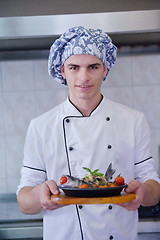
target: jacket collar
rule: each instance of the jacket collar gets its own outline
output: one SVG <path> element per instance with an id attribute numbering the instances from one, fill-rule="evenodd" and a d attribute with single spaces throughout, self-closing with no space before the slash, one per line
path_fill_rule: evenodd
<path id="1" fill-rule="evenodd" d="M 68 117 L 69 116 L 83 116 L 82 114 L 75 106 L 70 100 L 71 99 L 67 98 L 64 104 L 65 104 L 65 111 Z M 105 111 L 106 113 L 106 104 L 108 109 L 109 105 L 108 104 L 110 101 L 109 100 L 105 98 L 105 97 L 104 95 L 101 101 L 95 109 L 91 112 L 90 116 L 93 116 L 99 114 L 99 113 Z"/>

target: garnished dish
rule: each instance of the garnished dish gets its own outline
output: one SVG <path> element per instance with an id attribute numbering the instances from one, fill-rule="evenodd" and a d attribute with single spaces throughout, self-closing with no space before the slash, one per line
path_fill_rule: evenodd
<path id="1" fill-rule="evenodd" d="M 88 172 L 83 178 L 79 178 L 68 175 L 63 175 L 60 179 L 60 183 L 59 188 L 63 190 L 65 194 L 69 196 L 86 197 L 115 196 L 120 194 L 123 189 L 127 186 L 123 177 L 119 175 L 112 181 L 111 179 L 113 175 L 116 171 L 112 169 L 112 164 L 110 164 L 105 174 L 99 172 L 99 169 L 92 171 L 88 168 L 84 167 L 82 168 Z"/>

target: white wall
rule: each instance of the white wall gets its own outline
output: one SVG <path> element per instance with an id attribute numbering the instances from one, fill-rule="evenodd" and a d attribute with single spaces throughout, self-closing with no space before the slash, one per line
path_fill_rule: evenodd
<path id="1" fill-rule="evenodd" d="M 24 140 L 28 125 L 31 119 L 52 108 L 67 98 L 67 88 L 57 83 L 48 76 L 47 67 L 47 59 L 45 60 L 19 60 L 1 61 L 0 64 L 0 193 L 8 193 L 15 192 L 20 179 L 20 170 L 22 166 Z M 151 127 L 153 154 L 155 158 L 155 165 L 158 172 L 159 172 L 159 164 L 160 160 L 158 154 L 158 147 L 160 144 L 160 67 L 160 55 L 156 54 L 151 55 L 118 56 L 117 63 L 110 71 L 107 82 L 104 82 L 102 92 L 106 97 L 142 111 L 143 111 L 147 118 Z"/>

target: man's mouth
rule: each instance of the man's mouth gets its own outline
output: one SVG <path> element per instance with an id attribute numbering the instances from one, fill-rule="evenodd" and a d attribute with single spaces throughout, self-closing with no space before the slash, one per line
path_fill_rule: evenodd
<path id="1" fill-rule="evenodd" d="M 78 85 L 79 88 L 87 88 L 91 87 L 91 85 Z"/>

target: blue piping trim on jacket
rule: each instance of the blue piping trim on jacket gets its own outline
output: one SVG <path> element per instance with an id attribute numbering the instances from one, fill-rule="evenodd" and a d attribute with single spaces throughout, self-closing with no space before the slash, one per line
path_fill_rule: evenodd
<path id="1" fill-rule="evenodd" d="M 46 171 L 41 169 L 34 168 L 29 166 L 25 166 L 25 165 L 22 167 L 28 168 L 33 170 L 45 172 L 46 174 Z"/>
<path id="2" fill-rule="evenodd" d="M 67 163 L 70 176 L 71 175 L 71 171 L 69 161 L 69 157 L 67 147 L 66 133 L 65 128 L 65 121 L 67 118 L 67 117 L 63 119 L 63 127 L 64 137 L 65 151 L 66 149 Z"/>
<path id="3" fill-rule="evenodd" d="M 64 139 L 66 153 L 67 159 L 67 163 L 69 171 L 69 174 L 72 175 L 69 161 L 69 158 L 67 144 L 66 134 L 65 127 L 65 121 L 70 118 L 84 118 L 83 114 L 82 116 L 66 116 L 63 120 L 63 125 Z"/>
<path id="4" fill-rule="evenodd" d="M 66 116 L 63 120 L 63 125 L 64 137 L 65 151 L 66 149 L 67 163 L 70 176 L 71 174 L 71 170 L 70 166 L 69 157 L 67 145 L 66 133 L 65 128 L 65 122 L 68 117 L 68 119 L 70 118 L 74 118 L 72 117 L 77 118 L 81 118 L 85 116 Z M 84 240 L 82 226 L 79 212 L 78 207 L 79 206 L 75 205 L 78 218 L 79 225 L 81 234 L 81 239 Z"/>
<path id="5" fill-rule="evenodd" d="M 136 165 L 141 164 L 142 163 L 152 158 L 153 157 L 149 157 L 149 158 L 143 160 L 137 163 L 134 164 Z"/>
<path id="6" fill-rule="evenodd" d="M 100 101 L 96 107 L 91 111 L 89 116 L 86 117 L 88 117 L 92 116 L 91 115 L 97 108 L 101 103 L 104 97 L 101 93 L 101 97 L 102 97 Z M 83 115 L 81 116 L 71 116 L 74 117 L 85 117 L 81 111 L 73 104 L 69 98 L 68 97 L 69 102 Z"/>
<path id="7" fill-rule="evenodd" d="M 79 222 L 80 229 L 81 235 L 82 240 L 84 240 L 82 226 L 81 221 L 79 213 L 78 206 L 76 204 L 75 208 L 76 207 L 77 214 Z"/>

